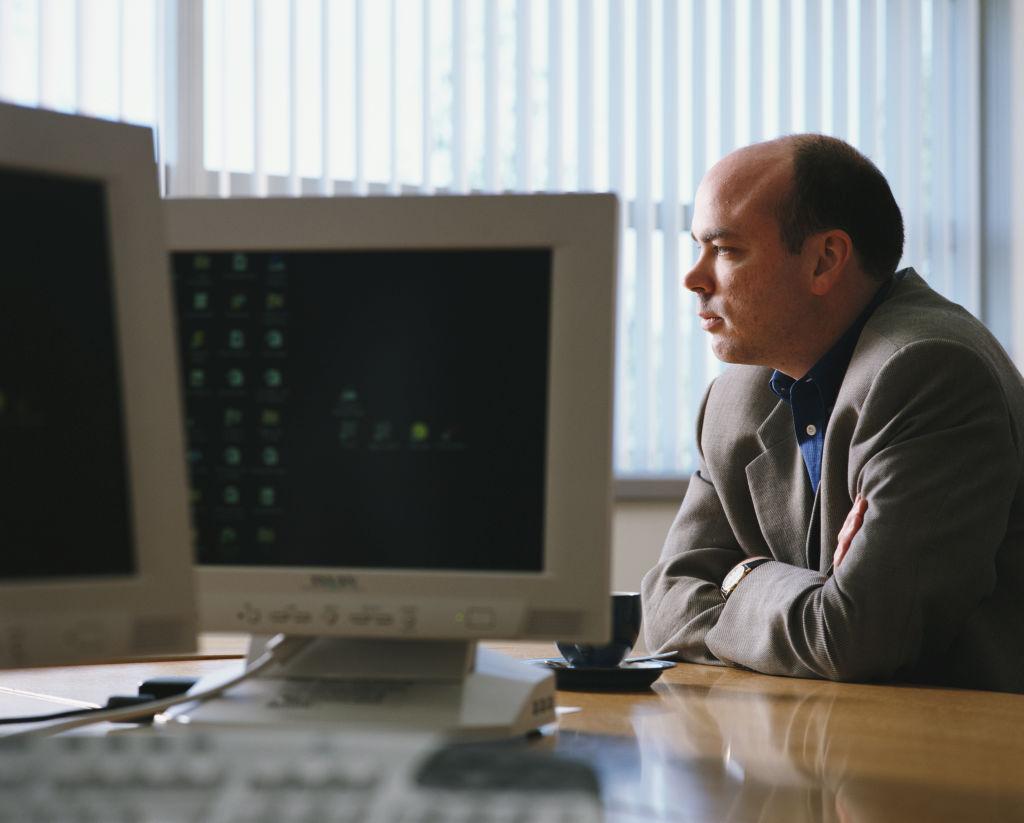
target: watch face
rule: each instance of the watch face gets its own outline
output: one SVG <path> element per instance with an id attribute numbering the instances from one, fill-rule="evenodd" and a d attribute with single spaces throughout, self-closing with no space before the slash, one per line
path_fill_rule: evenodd
<path id="1" fill-rule="evenodd" d="M 728 593 L 739 581 L 743 577 L 747 570 L 744 565 L 737 565 L 729 572 L 723 582 L 721 587 L 724 592 Z"/>

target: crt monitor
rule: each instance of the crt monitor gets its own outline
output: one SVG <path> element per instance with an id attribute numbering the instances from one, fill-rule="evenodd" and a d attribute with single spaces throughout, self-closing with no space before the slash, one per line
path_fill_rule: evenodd
<path id="1" fill-rule="evenodd" d="M 167 226 L 176 290 L 202 624 L 205 629 L 360 639 L 364 644 L 333 644 L 339 662 L 296 663 L 305 674 L 354 673 L 353 657 L 365 662 L 383 648 L 391 657 L 453 657 L 473 669 L 473 642 L 481 638 L 606 640 L 608 635 L 613 345 L 617 204 L 612 195 L 518 195 L 166 201 Z M 447 641 L 444 653 L 424 641 Z"/>
<path id="2" fill-rule="evenodd" d="M 58 664 L 149 654 L 182 653 L 195 649 L 195 622 L 182 431 L 170 289 L 151 133 L 149 129 L 0 104 L 0 224 L 3 234 L 0 280 L 0 530 L 0 667 Z"/>

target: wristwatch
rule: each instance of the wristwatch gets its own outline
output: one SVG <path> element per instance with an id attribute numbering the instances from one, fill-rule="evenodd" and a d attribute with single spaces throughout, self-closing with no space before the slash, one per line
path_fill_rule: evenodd
<path id="1" fill-rule="evenodd" d="M 720 589 L 723 599 L 727 599 L 744 577 L 745 577 L 758 566 L 771 560 L 771 558 L 765 557 L 754 557 L 740 563 L 733 567 L 726 576 L 723 581 Z"/>

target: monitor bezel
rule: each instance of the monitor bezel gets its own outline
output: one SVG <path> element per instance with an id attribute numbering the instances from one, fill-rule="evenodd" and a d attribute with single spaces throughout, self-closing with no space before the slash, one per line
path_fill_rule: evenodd
<path id="1" fill-rule="evenodd" d="M 52 665 L 160 654 L 185 654 L 195 650 L 196 618 L 181 409 L 170 285 L 151 129 L 144 127 L 0 103 L 0 166 L 15 170 L 99 181 L 105 190 L 117 349 L 119 358 L 132 533 L 134 537 L 135 574 L 0 581 L 0 667 Z"/>
<path id="2" fill-rule="evenodd" d="M 198 199 L 165 201 L 167 236 L 170 252 L 407 250 L 541 248 L 552 249 L 552 275 L 544 546 L 545 568 L 541 573 L 274 567 L 198 566 L 200 621 L 205 630 L 283 631 L 330 636 L 606 640 L 609 628 L 610 556 L 612 483 L 612 421 L 618 221 L 618 201 L 612 194 L 570 194 L 562 195 L 451 195 L 382 197 Z M 352 610 L 395 616 L 415 601 L 419 617 L 414 626 L 386 621 L 357 626 L 345 621 Z M 342 618 L 329 625 L 317 618 L 321 610 L 340 609 Z"/>

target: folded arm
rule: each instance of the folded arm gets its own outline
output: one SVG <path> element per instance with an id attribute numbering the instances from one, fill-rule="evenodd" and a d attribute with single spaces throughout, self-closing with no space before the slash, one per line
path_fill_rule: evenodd
<path id="1" fill-rule="evenodd" d="M 850 451 L 850 465 L 858 471 L 849 483 L 869 502 L 861 525 L 850 545 L 848 554 L 831 576 L 778 562 L 764 563 L 746 577 L 726 603 L 710 607 L 711 586 L 689 577 L 691 548 L 679 546 L 676 560 L 663 559 L 658 624 L 666 625 L 670 604 L 682 607 L 680 626 L 694 623 L 695 604 L 706 602 L 700 637 L 708 657 L 767 673 L 849 680 L 889 678 L 951 642 L 970 614 L 995 586 L 995 555 L 1004 537 L 1010 504 L 1019 477 L 1019 450 L 1001 387 L 982 358 L 956 343 L 911 345 L 895 355 L 880 372 L 862 408 Z M 678 637 L 663 637 L 661 645 L 671 647 L 685 638 L 681 629 Z M 666 587 L 665 572 L 673 568 L 682 574 Z"/>
<path id="2" fill-rule="evenodd" d="M 689 662 L 720 663 L 705 646 L 705 635 L 716 623 L 725 604 L 720 593 L 720 584 L 728 570 L 746 557 L 730 527 L 713 484 L 707 478 L 708 472 L 701 454 L 699 468 L 690 479 L 683 502 L 667 537 L 659 563 L 645 575 L 642 585 L 644 608 L 645 639 L 649 650 L 677 650 L 681 658 Z M 698 417 L 698 449 L 710 388 L 702 401 Z"/>

